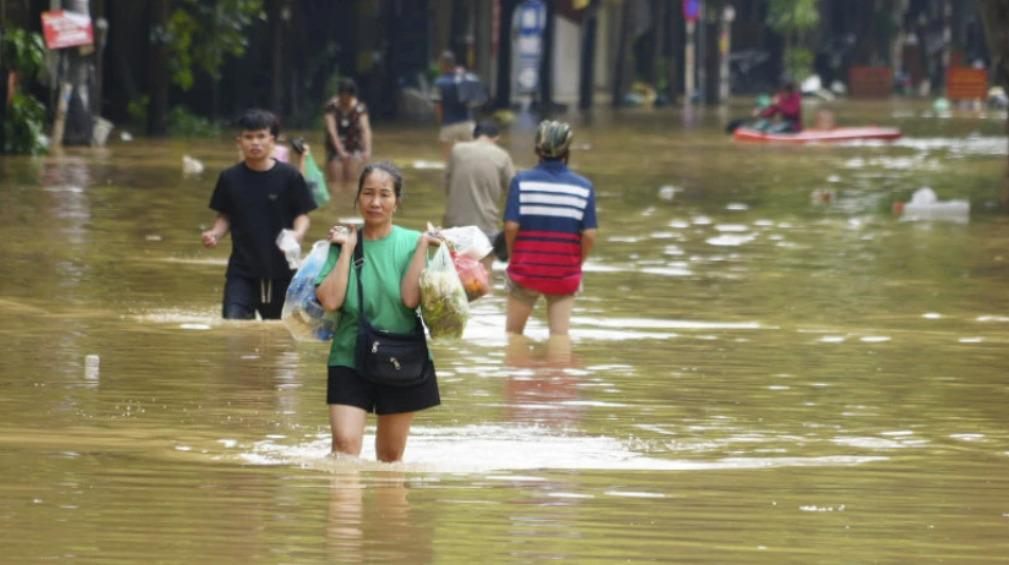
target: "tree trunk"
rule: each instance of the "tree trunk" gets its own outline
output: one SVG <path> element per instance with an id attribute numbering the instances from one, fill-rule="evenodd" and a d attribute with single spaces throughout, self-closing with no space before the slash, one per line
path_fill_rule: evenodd
<path id="1" fill-rule="evenodd" d="M 1009 0 L 980 0 L 978 4 L 984 29 L 989 52 L 991 57 L 991 72 L 993 81 L 1009 88 Z"/>
<path id="2" fill-rule="evenodd" d="M 284 22 L 282 16 L 285 0 L 271 0 L 269 5 L 268 24 L 270 29 L 271 77 L 270 104 L 272 111 L 278 115 L 283 115 L 282 107 L 285 77 L 283 30 Z"/>
<path id="3" fill-rule="evenodd" d="M 621 105 L 630 83 L 631 67 L 629 59 L 631 55 L 633 16 L 634 2 L 624 0 L 622 8 L 621 22 L 614 78 L 612 105 L 617 108 Z"/>
<path id="4" fill-rule="evenodd" d="M 542 111 L 546 114 L 552 113 L 553 107 L 552 88 L 555 22 L 555 10 L 552 2 L 545 2 L 545 9 L 546 26 L 543 32 L 542 51 L 542 57 L 540 63 L 540 99 Z"/>
<path id="5" fill-rule="evenodd" d="M 513 40 L 512 23 L 515 11 L 521 0 L 500 0 L 499 45 L 495 102 L 496 108 L 509 108 L 511 103 L 512 46 Z"/>
<path id="6" fill-rule="evenodd" d="M 96 116 L 103 116 L 104 98 L 104 94 L 103 90 L 104 82 L 104 66 L 105 39 L 107 36 L 107 23 L 105 4 L 105 0 L 94 0 L 92 4 L 95 23 L 94 29 L 95 43 L 95 74 L 93 90 L 94 96 L 92 104 L 93 111 Z M 101 29 L 103 25 L 106 29 Z"/>
<path id="7" fill-rule="evenodd" d="M 8 95 L 7 87 L 8 77 L 8 73 L 3 61 L 0 57 L 0 124 L 5 124 Z M 6 31 L 6 0 L 0 0 L 0 39 Z M 6 148 L 5 128 L 0 125 L 0 154 L 6 153 Z"/>
<path id="8" fill-rule="evenodd" d="M 896 0 L 891 9 L 891 13 L 892 23 L 897 30 L 890 39 L 889 54 L 890 52 L 890 63 L 893 77 L 897 77 L 900 72 L 907 72 L 906 66 L 903 62 L 903 47 L 905 40 L 905 36 L 903 25 L 908 9 L 908 0 Z"/>
<path id="9" fill-rule="evenodd" d="M 148 55 L 148 90 L 149 94 L 148 119 L 148 134 L 152 136 L 162 136 L 167 135 L 168 96 L 169 86 L 168 55 L 167 46 L 163 38 L 169 15 L 169 5 L 168 0 L 153 0 L 150 6 L 149 23 L 152 32 Z"/>
<path id="10" fill-rule="evenodd" d="M 652 34 L 653 32 L 652 53 L 652 63 L 649 67 L 650 73 L 650 82 L 655 89 L 658 96 L 659 91 L 658 86 L 663 79 L 662 70 L 664 39 L 666 31 L 664 12 L 664 8 L 667 3 L 663 0 L 652 0 L 651 6 L 653 21 Z"/>
<path id="11" fill-rule="evenodd" d="M 590 110 L 593 104 L 594 85 L 595 79 L 594 72 L 598 22 L 598 8 L 599 2 L 594 2 L 592 6 L 588 8 L 588 12 L 582 22 L 582 47 L 579 90 L 579 110 Z"/>
<path id="12" fill-rule="evenodd" d="M 995 81 L 1005 87 L 1009 87 L 1009 0 L 980 0 L 979 7 L 989 51 L 992 61 L 991 73 Z M 1003 208 L 1009 206 L 1009 158 L 1007 158 L 1007 167 L 1003 193 Z M 1009 134 L 1009 116 L 1004 130 Z"/>
<path id="13" fill-rule="evenodd" d="M 678 3 L 674 0 L 666 0 L 667 4 L 666 14 L 666 44 L 665 49 L 666 65 L 667 97 L 670 104 L 675 104 L 677 94 L 681 91 L 679 86 L 681 77 L 679 69 L 679 60 L 684 45 L 683 30 L 683 21 L 682 10 L 678 10 Z"/>

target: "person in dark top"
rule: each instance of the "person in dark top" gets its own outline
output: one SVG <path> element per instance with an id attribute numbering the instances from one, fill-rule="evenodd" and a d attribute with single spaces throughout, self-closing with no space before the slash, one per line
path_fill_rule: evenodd
<path id="1" fill-rule="evenodd" d="M 324 108 L 324 118 L 326 130 L 326 168 L 329 182 L 350 183 L 357 179 L 360 170 L 371 158 L 372 137 L 367 105 L 357 97 L 358 89 L 354 79 L 346 78 L 341 81 L 338 90 L 338 95 L 327 102 Z"/>
<path id="2" fill-rule="evenodd" d="M 472 110 L 460 97 L 459 83 L 464 70 L 456 65 L 454 54 L 450 51 L 444 51 L 439 59 L 439 67 L 441 74 L 433 86 L 431 98 L 434 104 L 435 115 L 441 127 L 439 137 L 444 145 L 446 164 L 450 158 L 452 149 L 456 142 L 472 140 L 475 125 Z"/>
<path id="3" fill-rule="evenodd" d="M 294 272 L 278 245 L 278 236 L 286 229 L 300 244 L 310 225 L 308 214 L 316 205 L 300 172 L 293 166 L 278 161 L 271 156 L 279 133 L 279 122 L 273 114 L 264 110 L 254 109 L 246 112 L 238 122 L 240 133 L 236 140 L 245 160 L 220 173 L 209 207 L 218 213 L 212 228 L 202 233 L 202 244 L 213 249 L 230 231 L 232 242 L 232 250 L 227 267 L 222 312 L 224 319 L 254 319 L 257 312 L 264 319 L 279 319 L 286 293 Z"/>

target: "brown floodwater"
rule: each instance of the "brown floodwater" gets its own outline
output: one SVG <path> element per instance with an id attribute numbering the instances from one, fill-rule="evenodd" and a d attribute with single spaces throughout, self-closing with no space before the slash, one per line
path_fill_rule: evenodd
<path id="1" fill-rule="evenodd" d="M 493 294 L 475 303 L 463 340 L 434 343 L 444 405 L 417 416 L 403 465 L 376 464 L 369 439 L 361 462 L 329 457 L 324 345 L 295 342 L 280 322 L 224 322 L 218 316 L 228 245 L 205 251 L 198 238 L 214 217 L 207 205 L 217 174 L 237 159 L 232 139 L 122 141 L 117 130 L 106 149 L 68 149 L 63 156 L 0 157 L 0 561 L 219 563 L 616 563 L 1009 563 L 1009 219 L 999 208 L 1007 149 L 1003 113 L 958 111 L 938 115 L 920 103 L 834 103 L 838 123 L 896 125 L 906 133 L 898 142 L 795 147 L 736 144 L 721 129 L 745 109 L 599 111 L 591 117 L 570 116 L 576 130 L 572 166 L 597 184 L 600 234 L 573 317 L 571 341 L 549 340 L 542 311 L 535 314 L 524 341 L 506 339 L 500 275 Z M 445 197 L 434 126 L 377 124 L 374 154 L 403 168 L 407 195 L 397 222 L 413 229 L 440 222 Z M 926 185 L 944 199 L 969 199 L 972 212 L 961 221 L 904 222 L 891 207 Z M 335 188 L 333 202 L 313 215 L 309 241 L 323 237 L 330 224 L 355 217 L 350 191 Z M 521 169 L 534 165 L 529 118 L 519 118 L 502 139 Z M 183 174 L 183 154 L 206 164 L 203 174 Z M 321 133 L 307 133 L 321 159 Z"/>

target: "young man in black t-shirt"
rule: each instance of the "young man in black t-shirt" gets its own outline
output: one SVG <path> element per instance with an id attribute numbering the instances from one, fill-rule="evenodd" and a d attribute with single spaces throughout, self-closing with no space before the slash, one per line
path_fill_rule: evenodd
<path id="1" fill-rule="evenodd" d="M 203 246 L 213 248 L 230 232 L 233 245 L 227 268 L 222 313 L 224 319 L 254 319 L 257 311 L 263 319 L 279 319 L 287 290 L 294 273 L 277 244 L 278 235 L 284 230 L 291 230 L 300 244 L 310 225 L 308 214 L 316 205 L 300 172 L 291 165 L 277 161 L 272 155 L 279 129 L 279 122 L 273 114 L 264 110 L 248 110 L 238 122 L 240 133 L 236 140 L 245 160 L 221 172 L 208 207 L 218 213 L 212 228 L 202 234 Z"/>

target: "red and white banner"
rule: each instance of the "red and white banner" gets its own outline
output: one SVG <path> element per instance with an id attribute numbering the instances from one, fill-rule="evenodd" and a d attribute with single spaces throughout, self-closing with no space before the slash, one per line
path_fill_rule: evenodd
<path id="1" fill-rule="evenodd" d="M 94 41 L 92 20 L 89 15 L 74 12 L 60 11 L 42 12 L 42 25 L 47 48 L 52 49 L 58 49 L 86 45 L 92 45 Z"/>

